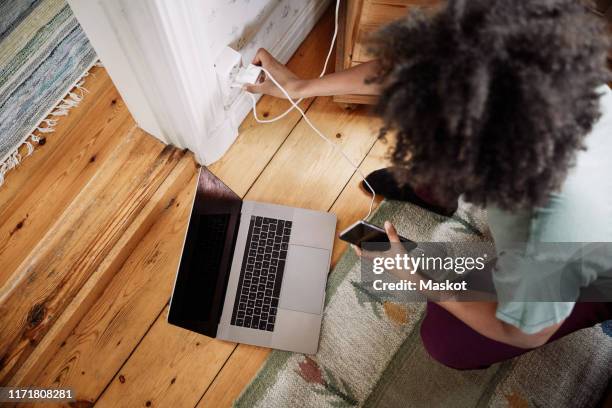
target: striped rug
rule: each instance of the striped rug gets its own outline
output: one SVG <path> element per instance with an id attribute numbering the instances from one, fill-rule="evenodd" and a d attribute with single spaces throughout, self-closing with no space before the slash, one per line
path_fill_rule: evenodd
<path id="1" fill-rule="evenodd" d="M 518 408 L 539 407 L 593 407 L 600 400 L 612 375 L 612 321 L 578 332 L 507 362 L 500 363 L 483 370 L 458 371 L 439 364 L 429 356 L 423 347 L 419 334 L 420 323 L 424 314 L 424 303 L 395 303 L 383 293 L 374 291 L 360 279 L 360 263 L 354 251 L 348 249 L 329 276 L 324 315 L 318 353 L 311 356 L 274 350 L 261 370 L 235 403 L 239 408 L 298 407 L 387 407 L 391 408 L 502 407 Z M 373 222 L 381 226 L 386 219 L 393 221 L 402 236 L 414 237 L 417 241 L 445 241 L 450 240 L 479 241 L 489 236 L 484 212 L 463 202 L 453 218 L 444 218 L 407 203 L 385 201 L 373 216 Z"/>
<path id="2" fill-rule="evenodd" d="M 95 53 L 65 0 L 2 0 L 0 4 L 0 186 L 4 180 L 5 173 L 17 165 L 23 156 L 32 153 L 35 144 L 40 142 L 46 133 L 52 132 L 57 120 L 62 116 L 67 115 L 70 108 L 76 106 L 86 91 L 78 83 L 98 58 Z"/>

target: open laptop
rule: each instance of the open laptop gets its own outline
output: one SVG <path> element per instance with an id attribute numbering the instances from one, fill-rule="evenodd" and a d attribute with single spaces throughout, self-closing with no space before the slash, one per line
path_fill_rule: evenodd
<path id="1" fill-rule="evenodd" d="M 216 338 L 285 350 L 311 354 L 317 351 L 321 324 L 327 275 L 329 270 L 337 217 L 329 213 L 242 200 L 206 168 L 202 167 L 171 300 L 168 318 L 169 323 Z"/>

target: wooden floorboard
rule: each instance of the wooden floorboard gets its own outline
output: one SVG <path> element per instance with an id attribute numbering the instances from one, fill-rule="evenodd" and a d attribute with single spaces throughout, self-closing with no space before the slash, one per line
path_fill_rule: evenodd
<path id="1" fill-rule="evenodd" d="M 62 340 L 58 348 L 53 349 L 53 356 L 43 370 L 31 370 L 39 373 L 34 381 L 26 381 L 38 385 L 52 385 L 56 387 L 69 387 L 75 390 L 79 400 L 95 401 L 110 379 L 131 353 L 161 311 L 159 305 L 166 303 L 173 284 L 172 272 L 176 270 L 194 191 L 195 170 L 192 158 L 186 157 L 166 181 L 169 186 L 162 186 L 133 228 L 116 247 L 116 251 L 125 251 L 127 247 L 132 249 L 104 291 L 72 330 L 67 337 L 54 336 Z M 104 264 L 99 272 L 115 269 Z M 81 305 L 84 300 L 78 299 L 74 304 Z M 121 256 L 110 256 L 113 261 Z M 146 229 L 146 234 L 141 233 L 141 229 Z"/>
<path id="2" fill-rule="evenodd" d="M 10 377 L 36 347 L 81 288 L 108 256 L 112 248 L 146 205 L 184 153 L 161 145 L 139 130 L 135 130 L 117 149 L 117 153 L 78 195 L 73 202 L 56 221 L 53 227 L 34 248 L 34 254 L 20 265 L 16 275 L 22 277 L 0 300 L 0 308 L 3 316 L 0 334 L 0 350 L 4 350 L 0 374 L 2 381 Z"/>
<path id="3" fill-rule="evenodd" d="M 27 258 L 37 242 L 51 227 L 60 214 L 98 170 L 119 142 L 119 137 L 136 126 L 105 72 L 98 70 L 95 78 L 88 79 L 88 84 L 93 81 L 91 93 L 96 96 L 96 100 L 70 115 L 60 122 L 56 133 L 47 134 L 47 142 L 41 147 L 19 167 L 8 175 L 6 185 L 2 187 L 2 201 L 0 213 L 0 295 L 10 283 L 12 274 L 23 260 Z"/>
<path id="4" fill-rule="evenodd" d="M 166 314 L 194 191 L 196 167 L 191 154 L 166 147 L 137 128 L 103 68 L 95 68 L 86 85 L 91 92 L 80 106 L 60 122 L 56 133 L 24 165 L 7 177 L 6 188 L 0 191 L 0 292 L 0 384 L 70 387 L 76 392 L 78 406 L 96 405 L 115 407 L 132 406 L 211 407 L 231 405 L 269 355 L 269 349 L 211 339 L 167 324 Z M 339 153 L 314 133 L 295 111 L 274 124 L 257 124 L 250 115 L 240 127 L 240 136 L 226 155 L 210 169 L 237 193 L 248 199 L 335 212 L 340 229 L 366 214 L 370 199 L 358 188 L 359 178 Z M 364 108 L 348 112 L 328 98 L 316 98 L 301 102 L 310 119 L 365 172 L 385 166 L 387 145 L 376 138 L 380 123 Z M 333 15 L 328 11 L 288 64 L 299 76 L 314 77 L 319 74 L 333 27 Z M 286 101 L 263 96 L 257 107 L 261 115 L 271 117 L 281 113 L 289 106 Z M 334 265 L 346 247 L 336 239 L 333 256 Z"/>
<path id="5" fill-rule="evenodd" d="M 168 324 L 166 320 L 167 310 L 164 310 L 126 364 L 97 402 L 99 407 L 129 407 L 142 406 L 177 407 L 194 407 L 202 395 L 201 386 L 211 382 L 234 349 L 234 344 L 200 335 Z"/>

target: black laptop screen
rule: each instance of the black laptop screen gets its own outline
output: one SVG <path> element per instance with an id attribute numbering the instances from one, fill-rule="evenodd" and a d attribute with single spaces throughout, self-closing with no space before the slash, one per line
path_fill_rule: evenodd
<path id="1" fill-rule="evenodd" d="M 237 231 L 238 231 L 241 206 L 241 199 L 206 169 L 202 168 L 200 174 L 187 230 L 185 242 L 172 298 L 168 319 L 169 323 L 213 337 L 215 336 L 222 311 Z"/>
<path id="2" fill-rule="evenodd" d="M 206 214 L 198 216 L 195 244 L 190 250 L 191 263 L 192 267 L 188 272 L 188 281 L 186 287 L 186 299 L 188 303 L 185 317 L 190 320 L 210 320 L 213 300 L 220 269 L 230 214 Z"/>

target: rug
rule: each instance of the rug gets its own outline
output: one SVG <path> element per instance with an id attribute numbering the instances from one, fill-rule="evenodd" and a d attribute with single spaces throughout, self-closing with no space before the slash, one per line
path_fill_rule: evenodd
<path id="1" fill-rule="evenodd" d="M 5 0 L 0 3 L 0 186 L 6 172 L 17 165 L 21 159 L 19 148 L 25 145 L 27 154 L 31 154 L 35 144 L 41 142 L 41 135 L 52 132 L 59 117 L 67 115 L 69 109 L 77 105 L 86 92 L 79 82 L 98 58 L 65 0 Z"/>
<path id="2" fill-rule="evenodd" d="M 235 402 L 236 407 L 449 407 L 593 407 L 602 396 L 612 375 L 612 321 L 578 332 L 510 361 L 497 364 L 485 370 L 459 371 L 445 367 L 429 357 L 420 340 L 419 329 L 424 313 L 424 303 L 397 304 L 380 292 L 374 293 L 361 283 L 359 260 L 352 250 L 347 250 L 329 277 L 319 350 L 316 355 L 309 356 L 275 350 L 252 382 Z M 460 203 L 459 211 L 451 218 L 444 218 L 407 203 L 384 201 L 373 216 L 373 222 L 381 226 L 387 218 L 395 224 L 400 234 L 421 241 L 473 240 L 481 241 L 490 239 L 484 211 L 465 203 Z"/>

